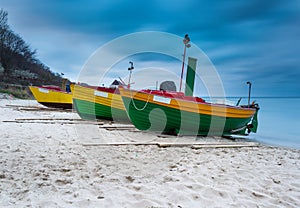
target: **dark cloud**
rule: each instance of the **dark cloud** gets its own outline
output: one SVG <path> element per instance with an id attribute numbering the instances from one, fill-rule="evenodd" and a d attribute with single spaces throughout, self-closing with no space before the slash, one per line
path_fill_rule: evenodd
<path id="1" fill-rule="evenodd" d="M 249 80 L 256 82 L 259 88 L 259 94 L 264 95 L 271 93 L 282 93 L 300 97 L 300 89 L 296 81 L 300 78 L 300 61 L 298 57 L 300 53 L 300 3 L 296 0 L 285 1 L 281 0 L 264 1 L 258 0 L 248 1 L 244 0 L 212 1 L 196 0 L 176 1 L 172 0 L 158 1 L 129 1 L 123 0 L 117 1 L 103 0 L 105 1 L 92 0 L 87 2 L 80 0 L 68 0 L 64 1 L 56 0 L 48 1 L 26 0 L 1 0 L 2 7 L 8 10 L 9 14 L 10 24 L 36 48 L 42 53 L 41 58 L 46 60 L 51 66 L 65 70 L 76 65 L 78 70 L 91 53 L 104 43 L 125 34 L 147 30 L 154 30 L 168 32 L 181 36 L 189 34 L 193 43 L 199 46 L 211 59 L 223 78 L 242 81 Z M 226 80 L 223 82 L 228 84 L 225 88 L 240 94 L 234 82 Z M 143 61 L 155 58 L 151 55 L 138 60 Z M 283 84 L 287 86 L 283 92 L 282 88 Z M 65 57 L 61 62 L 59 57 Z"/>

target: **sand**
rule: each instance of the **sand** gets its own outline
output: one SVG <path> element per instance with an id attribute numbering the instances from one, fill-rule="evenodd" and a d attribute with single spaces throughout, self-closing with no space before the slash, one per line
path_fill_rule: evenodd
<path id="1" fill-rule="evenodd" d="M 247 144 L 243 147 L 235 147 L 225 146 L 236 142 L 218 138 L 198 138 L 163 136 L 137 131 L 129 125 L 112 124 L 108 122 L 98 125 L 94 122 L 83 122 L 75 112 L 69 111 L 48 111 L 44 109 L 36 110 L 42 107 L 36 101 L 28 100 L 19 100 L 7 97 L 0 100 L 0 207 L 104 207 L 283 207 L 300 207 L 300 150 L 260 145 L 242 140 L 238 144 Z M 150 142 L 155 143 L 182 144 L 164 148 L 156 145 L 141 145 Z M 192 144 L 198 144 L 197 148 L 192 148 Z M 133 145 L 134 141 L 140 145 Z M 223 143 L 224 147 L 217 146 Z"/>

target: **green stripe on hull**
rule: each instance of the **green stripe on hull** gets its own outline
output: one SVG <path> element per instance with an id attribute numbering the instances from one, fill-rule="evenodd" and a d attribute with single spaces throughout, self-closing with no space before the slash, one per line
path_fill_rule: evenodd
<path id="1" fill-rule="evenodd" d="M 137 100 L 133 100 L 130 98 L 122 97 L 123 101 L 128 113 L 131 120 L 135 127 L 141 130 L 148 130 L 157 132 L 174 133 L 178 133 L 182 135 L 224 135 L 231 134 L 231 130 L 239 129 L 247 125 L 251 118 L 227 118 L 202 114 L 199 114 L 171 108 L 166 107 L 152 103 L 147 103 L 143 101 Z"/>
<path id="2" fill-rule="evenodd" d="M 130 123 L 129 119 L 125 110 L 122 110 L 97 103 L 81 100 L 77 99 L 73 99 L 73 103 L 76 110 L 82 119 L 89 120 L 103 119 L 108 120 L 112 120 L 124 123 Z"/>

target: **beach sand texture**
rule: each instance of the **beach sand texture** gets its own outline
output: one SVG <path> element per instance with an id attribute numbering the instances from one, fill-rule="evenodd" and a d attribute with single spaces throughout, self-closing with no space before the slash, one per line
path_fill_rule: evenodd
<path id="1" fill-rule="evenodd" d="M 76 113 L 69 111 L 58 111 L 36 110 L 40 105 L 35 101 L 10 99 L 0 99 L 0 207 L 94 207 L 225 207 L 300 207 L 300 150 L 260 145 L 245 147 L 224 147 L 216 148 L 212 147 L 192 148 L 188 145 L 174 146 L 163 148 L 156 145 L 108 145 L 108 143 L 152 142 L 190 142 L 202 144 L 233 142 L 214 138 L 205 138 L 195 141 L 191 138 L 179 137 L 161 137 L 157 135 L 136 131 L 131 127 L 117 130 L 113 127 L 117 125 L 106 123 L 101 126 L 82 122 Z"/>

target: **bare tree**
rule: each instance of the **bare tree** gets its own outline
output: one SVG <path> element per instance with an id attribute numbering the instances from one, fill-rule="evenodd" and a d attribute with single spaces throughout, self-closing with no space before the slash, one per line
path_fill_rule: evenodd
<path id="1" fill-rule="evenodd" d="M 22 82 L 26 85 L 26 81 L 22 74 L 35 74 L 36 76 L 31 77 L 38 77 L 38 79 L 30 80 L 30 83 L 35 82 L 38 84 L 38 82 L 45 84 L 58 83 L 62 78 L 50 71 L 49 67 L 46 66 L 36 58 L 36 50 L 32 50 L 29 44 L 26 43 L 22 38 L 22 37 L 11 30 L 8 24 L 8 13 L 2 9 L 0 11 L 0 63 L 4 70 L 4 76 L 0 76 L 0 81 L 9 82 Z M 13 77 L 17 74 L 19 78 L 21 75 L 21 80 L 17 80 Z"/>
<path id="2" fill-rule="evenodd" d="M 5 34 L 8 29 L 8 13 L 2 9 L 0 11 L 0 63 L 2 63 L 2 59 L 3 53 Z"/>
<path id="3" fill-rule="evenodd" d="M 0 26 L 1 30 L 2 28 L 4 29 L 8 29 L 8 13 L 2 9 L 0 11 Z"/>

